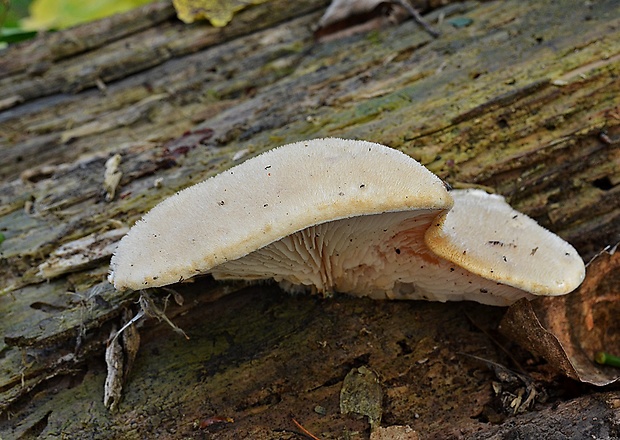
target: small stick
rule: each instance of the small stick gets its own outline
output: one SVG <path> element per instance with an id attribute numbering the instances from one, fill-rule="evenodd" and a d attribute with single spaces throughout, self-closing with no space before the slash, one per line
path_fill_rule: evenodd
<path id="1" fill-rule="evenodd" d="M 416 23 L 422 27 L 434 38 L 439 37 L 440 33 L 436 30 L 429 24 L 426 22 L 416 9 L 412 7 L 408 0 L 394 0 L 395 3 L 400 5 L 407 10 L 407 11 L 413 18 Z"/>
<path id="2" fill-rule="evenodd" d="M 320 440 L 319 438 L 315 436 L 307 430 L 298 422 L 293 418 L 292 420 L 295 425 L 306 435 L 312 439 L 315 440 Z"/>
<path id="3" fill-rule="evenodd" d="M 160 309 L 155 303 L 151 297 L 145 292 L 147 291 L 142 291 L 139 300 L 139 304 L 142 310 L 146 316 L 156 318 L 160 321 L 164 321 L 177 333 L 183 336 L 188 340 L 190 339 L 184 331 L 173 323 L 170 320 L 166 315 L 164 310 Z"/>

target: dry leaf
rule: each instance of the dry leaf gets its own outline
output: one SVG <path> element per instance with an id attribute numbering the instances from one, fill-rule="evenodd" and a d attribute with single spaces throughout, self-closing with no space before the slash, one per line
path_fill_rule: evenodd
<path id="1" fill-rule="evenodd" d="M 382 28 L 389 25 L 398 24 L 411 17 L 430 34 L 435 38 L 440 34 L 420 17 L 418 10 L 426 11 L 432 6 L 430 2 L 425 0 L 333 0 L 319 21 L 315 34 L 316 38 L 322 41 L 345 37 L 354 34 Z"/>
<path id="2" fill-rule="evenodd" d="M 319 21 L 317 29 L 315 33 L 316 38 L 323 41 L 346 37 L 346 36 L 381 28 L 391 24 L 398 24 L 410 16 L 403 8 L 392 5 L 384 0 L 333 0 Z"/>
<path id="3" fill-rule="evenodd" d="M 29 3 L 30 16 L 24 19 L 21 24 L 25 29 L 38 30 L 63 29 L 80 24 L 100 19 L 111 15 L 125 12 L 148 3 L 152 0 L 100 0 L 92 2 L 85 2 L 81 0 L 35 0 L 24 4 L 23 8 Z M 11 3 L 3 2 L 3 5 L 10 5 Z"/>
<path id="4" fill-rule="evenodd" d="M 599 350 L 620 356 L 620 252 L 605 252 L 600 255 L 588 266 L 585 280 L 577 291 L 565 296 L 541 298 L 532 301 L 522 300 L 510 307 L 500 326 L 502 332 L 528 350 L 544 358 L 571 378 L 595 385 L 602 386 L 615 382 L 620 376 L 620 369 L 594 364 L 594 356 Z"/>
<path id="5" fill-rule="evenodd" d="M 215 27 L 222 27 L 228 24 L 232 19 L 235 13 L 249 6 L 267 2 L 269 0 L 173 0 L 173 4 L 177 12 L 178 18 L 186 23 L 191 23 L 197 20 L 206 19 Z"/>
<path id="6" fill-rule="evenodd" d="M 385 2 L 385 0 L 333 0 L 319 21 L 319 27 L 325 27 L 344 20 L 353 16 L 366 14 L 373 11 L 376 7 Z"/>

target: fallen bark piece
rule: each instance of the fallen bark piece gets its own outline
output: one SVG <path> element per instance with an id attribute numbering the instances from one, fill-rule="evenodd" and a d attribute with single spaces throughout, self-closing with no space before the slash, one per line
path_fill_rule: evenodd
<path id="1" fill-rule="evenodd" d="M 123 316 L 123 320 L 126 324 L 117 332 L 114 328 L 111 334 L 105 354 L 107 373 L 104 388 L 104 405 L 112 411 L 117 409 L 122 397 L 123 386 L 131 370 L 139 349 L 140 343 L 140 336 L 135 324 L 137 318 L 132 318 L 129 309 L 125 309 Z"/>
<path id="2" fill-rule="evenodd" d="M 379 427 L 371 433 L 370 440 L 418 440 L 420 435 L 408 425 L 402 426 L 396 426 L 383 427 Z"/>
<path id="3" fill-rule="evenodd" d="M 49 258 L 44 262 L 38 266 L 38 270 L 37 275 L 44 279 L 50 279 L 55 278 L 63 274 L 81 270 L 111 255 L 116 247 L 117 241 L 129 230 L 125 226 L 107 231 L 94 233 L 62 245 L 50 254 Z"/>
<path id="4" fill-rule="evenodd" d="M 353 413 L 367 416 L 371 427 L 371 431 L 375 431 L 378 428 L 381 421 L 383 410 L 383 391 L 376 373 L 364 366 L 352 369 L 344 379 L 340 394 L 340 410 L 342 414 L 346 414 Z"/>

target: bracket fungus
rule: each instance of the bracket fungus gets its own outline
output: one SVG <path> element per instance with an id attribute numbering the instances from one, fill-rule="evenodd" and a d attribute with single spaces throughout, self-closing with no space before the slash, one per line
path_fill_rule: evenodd
<path id="1" fill-rule="evenodd" d="M 275 280 L 288 290 L 309 290 L 324 294 L 338 292 L 383 299 L 471 300 L 494 305 L 508 305 L 521 298 L 537 295 L 561 295 L 574 290 L 583 280 L 585 272 L 583 261 L 573 247 L 526 216 L 512 209 L 501 196 L 491 195 L 479 190 L 447 190 L 442 180 L 412 158 L 397 150 L 371 142 L 326 138 L 294 143 L 271 150 L 180 192 L 160 203 L 135 224 L 120 242 L 111 262 L 110 280 L 118 290 L 164 286 L 202 274 L 211 274 L 215 279 Z"/>

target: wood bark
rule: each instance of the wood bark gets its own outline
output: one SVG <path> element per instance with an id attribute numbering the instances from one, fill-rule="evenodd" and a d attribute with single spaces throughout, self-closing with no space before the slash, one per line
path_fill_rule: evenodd
<path id="1" fill-rule="evenodd" d="M 366 365 L 379 375 L 385 394 L 382 425 L 410 425 L 423 438 L 502 438 L 507 435 L 531 435 L 523 426 L 547 430 L 547 438 L 619 435 L 617 392 L 574 398 L 594 391 L 552 375 L 553 366 L 529 365 L 531 375 L 540 380 L 548 399 L 538 399 L 534 413 L 506 417 L 490 383 L 502 381 L 473 355 L 504 364 L 511 362 L 492 336 L 503 310 L 469 304 L 388 303 L 342 297 L 327 301 L 287 296 L 270 286 L 247 287 L 201 279 L 190 285 L 176 286 L 186 299 L 183 306 L 171 305 L 167 312 L 191 338 L 187 342 L 153 319 L 140 330 L 144 340 L 117 413 L 103 408 L 105 340 L 125 309 L 136 310 L 137 292 L 116 293 L 105 279 L 111 250 L 122 232 L 152 206 L 178 190 L 275 146 L 303 139 L 330 136 L 371 140 L 405 151 L 455 187 L 477 184 L 504 195 L 512 205 L 571 242 L 586 260 L 602 248 L 620 241 L 620 7 L 617 1 L 501 1 L 453 3 L 426 15 L 442 34 L 435 40 L 411 21 L 330 42 L 315 42 L 312 31 L 328 1 L 314 0 L 291 3 L 276 0 L 241 11 L 226 28 L 178 22 L 169 3 L 156 3 L 135 11 L 57 33 L 46 34 L 0 53 L 0 263 L 0 335 L 0 438 L 70 437 L 75 438 L 300 438 L 293 417 L 320 438 L 368 438 L 368 421 L 339 414 L 338 398 L 343 379 L 351 369 Z M 113 154 L 121 154 L 122 179 L 113 200 L 107 202 L 104 187 L 105 163 Z M 552 404 L 563 410 L 552 425 L 545 423 Z M 235 422 L 207 424 L 231 416 Z M 569 435 L 561 426 L 570 422 L 574 428 Z M 470 18 L 468 27 L 452 18 Z M 582 416 L 585 407 L 597 412 Z"/>

